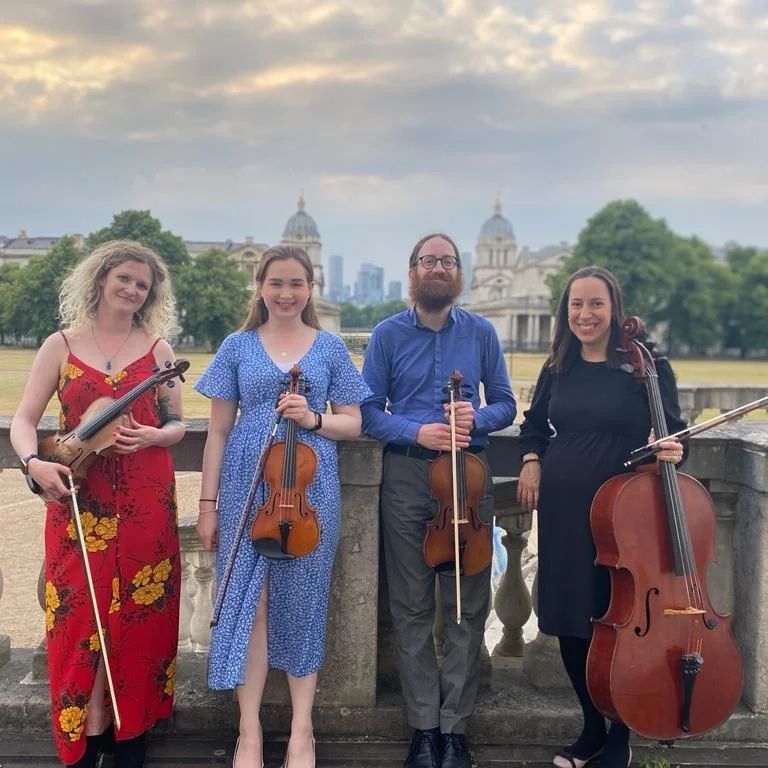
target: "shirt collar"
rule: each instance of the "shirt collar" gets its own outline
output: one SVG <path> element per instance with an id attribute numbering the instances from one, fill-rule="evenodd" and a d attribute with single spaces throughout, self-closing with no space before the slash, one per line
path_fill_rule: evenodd
<path id="1" fill-rule="evenodd" d="M 420 328 L 427 328 L 419 320 L 414 306 L 408 310 L 408 317 L 413 327 Z M 441 330 L 445 329 L 456 322 L 458 309 L 456 305 L 452 304 L 447 321 Z"/>

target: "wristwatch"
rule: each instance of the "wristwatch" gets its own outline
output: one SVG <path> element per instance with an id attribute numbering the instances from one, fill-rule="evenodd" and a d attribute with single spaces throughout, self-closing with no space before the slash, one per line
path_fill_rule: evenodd
<path id="1" fill-rule="evenodd" d="M 39 458 L 38 453 L 32 453 L 20 459 L 22 467 L 21 468 L 24 475 L 28 475 L 29 470 L 28 465 L 31 460 L 35 458 Z"/>
<path id="2" fill-rule="evenodd" d="M 307 430 L 312 432 L 320 430 L 322 427 L 322 415 L 320 412 L 314 411 L 315 421 L 315 425 Z"/>

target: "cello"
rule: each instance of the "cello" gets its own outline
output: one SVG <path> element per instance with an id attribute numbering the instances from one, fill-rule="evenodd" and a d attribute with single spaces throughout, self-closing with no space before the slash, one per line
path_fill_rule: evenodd
<path id="1" fill-rule="evenodd" d="M 318 545 L 320 530 L 316 511 L 308 502 L 307 489 L 314 479 L 317 466 L 317 456 L 309 445 L 296 439 L 298 426 L 294 420 L 288 418 L 285 439 L 272 442 L 269 447 L 263 469 L 263 481 L 268 487 L 267 499 L 256 511 L 250 533 L 252 544 L 259 554 L 275 559 L 292 559 L 310 554 Z M 307 389 L 298 366 L 294 364 L 289 373 L 290 380 L 288 394 L 302 394 Z"/>
<path id="2" fill-rule="evenodd" d="M 661 461 L 609 479 L 598 490 L 591 505 L 590 521 L 597 552 L 596 562 L 608 568 L 611 581 L 611 598 L 608 610 L 601 618 L 593 620 L 593 636 L 587 660 L 587 677 L 590 696 L 599 710 L 608 718 L 621 722 L 645 738 L 665 741 L 701 734 L 718 726 L 730 716 L 741 698 L 742 667 L 729 616 L 718 612 L 709 601 L 706 584 L 706 567 L 714 561 L 715 511 L 710 495 L 697 480 L 676 470 L 669 462 Z M 638 318 L 628 318 L 622 326 L 622 346 L 636 375 L 647 387 L 653 430 L 658 441 L 668 434 L 653 355 L 638 339 L 644 330 Z"/>
<path id="3" fill-rule="evenodd" d="M 454 370 L 448 386 L 450 409 L 451 451 L 434 458 L 429 469 L 429 481 L 430 493 L 438 508 L 434 520 L 429 523 L 423 545 L 424 558 L 428 565 L 438 571 L 454 569 L 456 576 L 457 610 L 457 624 L 461 621 L 460 575 L 474 576 L 489 567 L 492 557 L 492 543 L 489 524 L 479 518 L 478 505 L 485 494 L 487 479 L 486 467 L 481 459 L 456 446 L 455 403 L 461 400 L 461 373 Z"/>

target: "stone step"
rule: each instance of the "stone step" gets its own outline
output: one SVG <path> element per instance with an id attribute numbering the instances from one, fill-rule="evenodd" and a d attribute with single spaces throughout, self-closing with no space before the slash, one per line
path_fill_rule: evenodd
<path id="1" fill-rule="evenodd" d="M 660 768 L 667 765 L 671 768 L 750 768 L 768 765 L 768 745 L 742 746 L 714 743 L 704 745 L 688 743 L 670 749 L 636 746 L 633 765 Z M 232 740 L 194 740 L 181 738 L 155 737 L 150 740 L 147 765 L 171 768 L 196 768 L 231 765 Z M 317 768 L 400 768 L 408 747 L 404 742 L 323 741 L 317 744 Z M 544 768 L 550 766 L 554 747 L 543 745 L 521 745 L 499 746 L 477 745 L 474 749 L 477 767 L 482 768 Z M 0 767 L 5 768 L 42 768 L 58 764 L 50 737 L 40 735 L 32 739 L 0 738 Z M 268 738 L 265 750 L 265 768 L 277 768 L 281 765 L 286 744 Z M 108 756 L 103 762 L 103 768 L 111 768 L 112 760 Z"/>

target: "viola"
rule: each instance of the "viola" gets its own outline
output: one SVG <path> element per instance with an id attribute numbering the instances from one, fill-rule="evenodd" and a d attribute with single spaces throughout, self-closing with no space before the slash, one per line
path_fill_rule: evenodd
<path id="1" fill-rule="evenodd" d="M 311 446 L 297 439 L 298 426 L 294 420 L 288 418 L 285 439 L 272 442 L 266 455 L 263 471 L 264 482 L 267 486 L 267 499 L 256 511 L 250 533 L 253 546 L 259 554 L 276 559 L 292 559 L 308 555 L 317 547 L 320 531 L 316 510 L 308 503 L 307 488 L 313 482 L 317 466 L 317 457 Z M 290 379 L 288 393 L 301 394 L 307 389 L 298 366 L 294 365 L 289 373 Z"/>
<path id="2" fill-rule="evenodd" d="M 606 615 L 593 621 L 594 631 L 587 662 L 589 694 L 597 707 L 610 719 L 619 721 L 646 738 L 669 740 L 701 734 L 720 725 L 731 715 L 742 695 L 742 666 L 729 615 L 719 613 L 710 602 L 705 581 L 708 565 L 714 561 L 715 513 L 713 502 L 704 487 L 692 477 L 678 472 L 670 462 L 660 461 L 653 465 L 642 465 L 637 472 L 615 476 L 601 486 L 591 504 L 590 519 L 597 552 L 596 562 L 609 568 L 612 598 Z M 636 375 L 647 387 L 653 431 L 661 441 L 668 433 L 653 355 L 638 339 L 643 325 L 635 318 L 629 318 L 622 328 L 622 346 Z"/>
<path id="3" fill-rule="evenodd" d="M 456 569 L 457 619 L 460 621 L 460 575 L 473 576 L 489 567 L 492 557 L 492 542 L 489 524 L 482 521 L 478 513 L 479 503 L 486 493 L 487 471 L 483 461 L 475 455 L 456 446 L 455 403 L 462 399 L 461 386 L 461 374 L 454 370 L 448 386 L 450 408 L 451 452 L 440 455 L 431 462 L 429 470 L 429 484 L 431 497 L 437 501 L 437 511 L 435 517 L 428 525 L 423 547 L 425 562 L 431 567 L 439 571 Z"/>
<path id="4" fill-rule="evenodd" d="M 166 362 L 164 370 L 156 367 L 154 374 L 138 384 L 117 400 L 104 396 L 93 401 L 83 413 L 80 423 L 76 428 L 66 434 L 58 433 L 42 439 L 38 445 L 38 455 L 45 461 L 57 462 L 69 467 L 74 478 L 84 478 L 89 467 L 97 457 L 109 455 L 116 441 L 114 434 L 116 425 L 130 427 L 129 406 L 141 395 L 154 386 L 165 383 L 170 387 L 175 385 L 173 379 L 177 377 L 183 382 L 183 375 L 191 364 L 186 360 L 181 359 L 174 362 Z M 27 475 L 28 483 L 33 492 L 39 493 L 39 486 Z"/>

